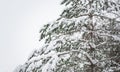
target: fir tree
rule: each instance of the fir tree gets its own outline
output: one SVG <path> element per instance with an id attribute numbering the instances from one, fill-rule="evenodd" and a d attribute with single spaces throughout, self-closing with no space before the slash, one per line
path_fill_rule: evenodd
<path id="1" fill-rule="evenodd" d="M 120 0 L 62 0 L 61 4 L 66 6 L 66 9 L 65 9 L 57 20 L 49 24 L 44 25 L 44 26 L 40 31 L 40 41 L 45 39 L 45 45 L 38 50 L 35 50 L 24 65 L 19 66 L 15 71 L 16 72 L 120 72 Z"/>

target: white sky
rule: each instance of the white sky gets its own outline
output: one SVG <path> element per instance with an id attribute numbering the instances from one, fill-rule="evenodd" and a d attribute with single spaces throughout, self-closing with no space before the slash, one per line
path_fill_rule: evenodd
<path id="1" fill-rule="evenodd" d="M 61 7 L 60 4 L 61 0 L 0 0 L 0 72 L 11 72 L 15 69 L 17 65 L 24 64 L 24 63 L 27 59 L 30 53 L 35 49 L 40 47 L 39 38 L 39 33 L 40 27 L 47 23 L 57 19 L 62 11 L 63 9 L 62 5 Z"/>

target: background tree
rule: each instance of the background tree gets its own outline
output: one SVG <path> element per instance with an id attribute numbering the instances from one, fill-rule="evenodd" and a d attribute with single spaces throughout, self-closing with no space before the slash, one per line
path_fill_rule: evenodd
<path id="1" fill-rule="evenodd" d="M 38 50 L 35 50 L 24 65 L 19 66 L 15 71 L 16 72 L 119 72 L 120 70 L 120 0 L 64 0 L 60 3 L 66 6 L 66 9 L 65 9 L 57 20 L 49 24 L 44 25 L 44 26 L 40 31 L 40 40 L 45 40 L 45 45 Z"/>

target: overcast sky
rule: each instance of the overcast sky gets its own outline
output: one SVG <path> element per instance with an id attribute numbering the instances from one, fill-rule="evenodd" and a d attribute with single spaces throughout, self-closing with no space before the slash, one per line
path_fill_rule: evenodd
<path id="1" fill-rule="evenodd" d="M 61 0 L 0 0 L 0 72 L 11 72 L 15 69 L 17 65 L 24 64 L 24 63 L 27 59 L 30 53 L 35 49 L 40 47 L 39 36 L 39 31 L 42 26 L 47 23 L 55 20 L 58 18 L 63 9 L 62 5 L 61 7 L 60 4 Z"/>

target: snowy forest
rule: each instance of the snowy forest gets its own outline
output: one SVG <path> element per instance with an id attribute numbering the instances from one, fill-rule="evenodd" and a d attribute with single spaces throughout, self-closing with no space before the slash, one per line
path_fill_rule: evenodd
<path id="1" fill-rule="evenodd" d="M 62 0 L 60 4 L 65 6 L 65 7 L 59 18 L 52 22 L 45 25 L 44 26 L 40 31 L 40 41 L 44 39 L 44 44 L 40 49 L 34 50 L 34 51 L 28 59 L 23 65 L 19 65 L 14 71 L 15 72 L 120 72 L 120 0 Z"/>

